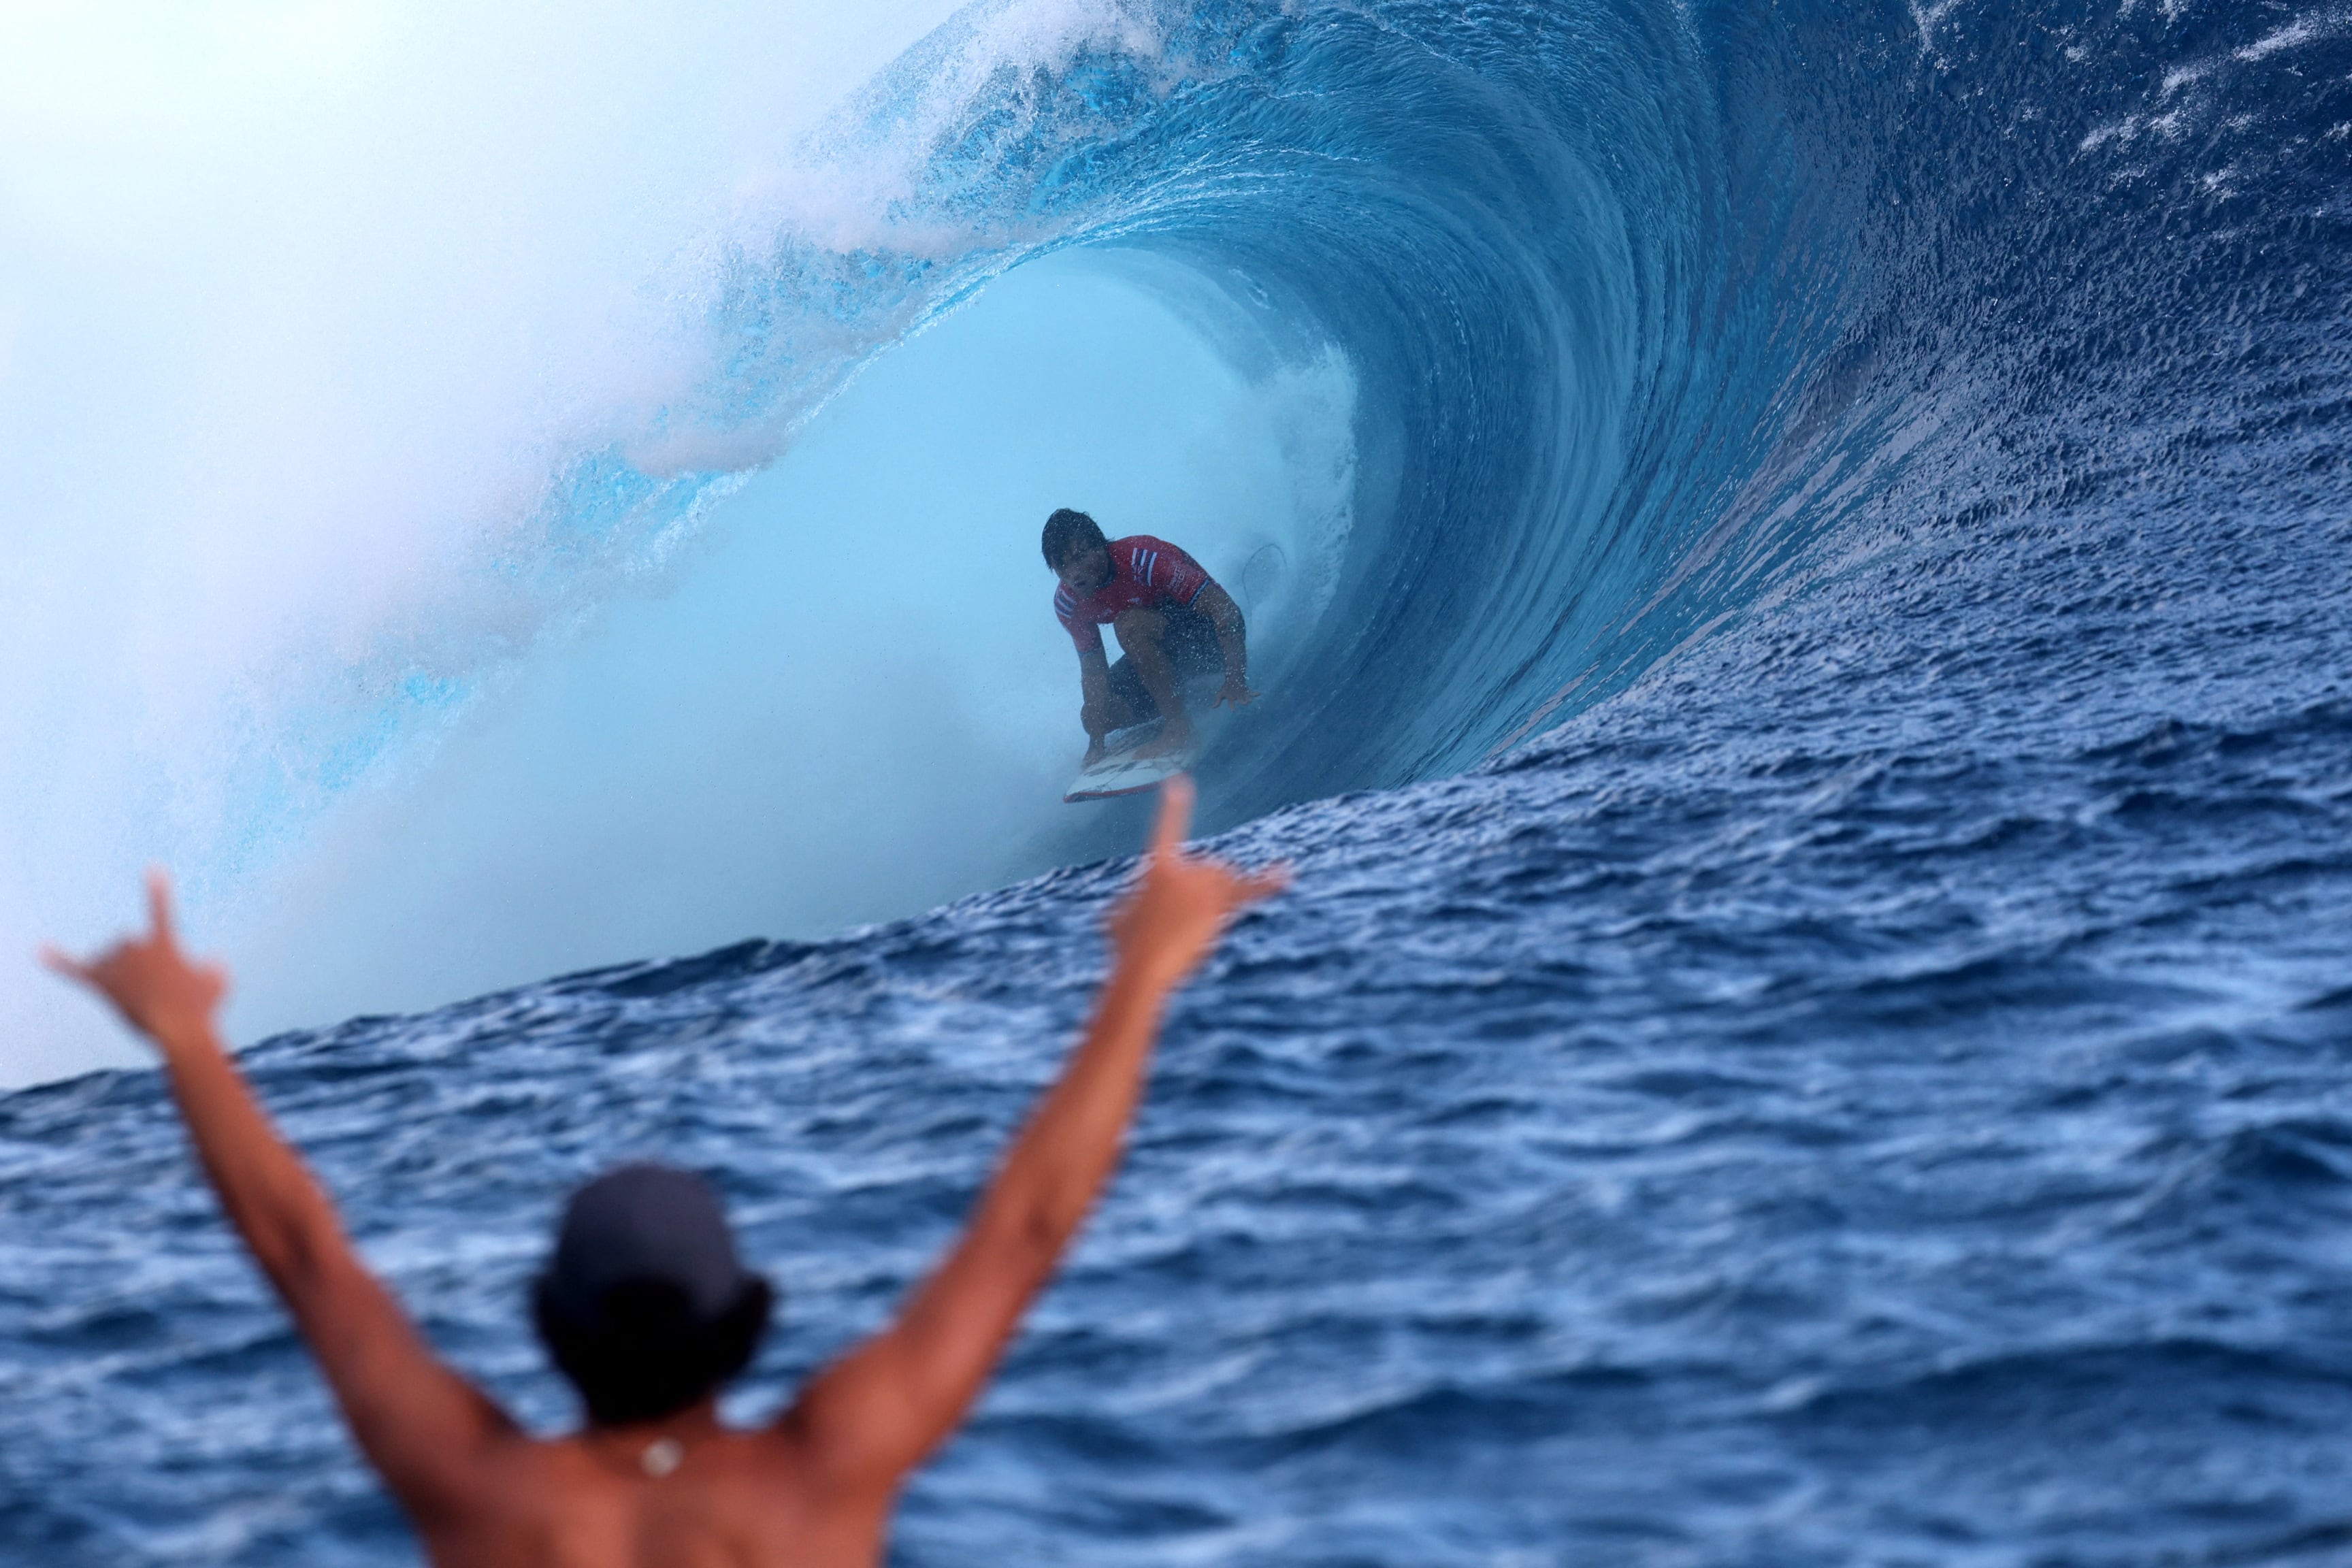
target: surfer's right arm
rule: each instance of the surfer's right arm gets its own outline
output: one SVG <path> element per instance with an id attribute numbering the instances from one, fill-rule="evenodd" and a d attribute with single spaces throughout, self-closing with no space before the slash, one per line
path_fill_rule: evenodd
<path id="1" fill-rule="evenodd" d="M 1098 638 L 1092 649 L 1081 648 L 1079 654 L 1082 692 L 1081 721 L 1090 740 L 1086 763 L 1091 765 L 1105 751 L 1106 737 L 1110 728 L 1110 695 L 1108 661 Z"/>
<path id="2" fill-rule="evenodd" d="M 51 948 L 42 955 L 51 968 L 97 991 L 157 1047 L 203 1169 L 251 1254 L 279 1296 L 318 1360 L 361 1448 L 422 1525 L 458 1505 L 476 1461 L 493 1442 L 521 1434 L 506 1413 L 434 1355 L 387 1289 L 368 1270 L 344 1235 L 331 1202 L 259 1106 L 216 1034 L 213 1015 L 229 983 L 222 967 L 191 962 L 176 945 L 167 884 L 159 872 L 149 879 L 152 930 L 85 963 Z"/>
<path id="3" fill-rule="evenodd" d="M 1247 874 L 1215 859 L 1180 852 L 1191 801 L 1190 782 L 1180 777 L 1164 787 L 1158 828 L 1138 885 L 1109 919 L 1115 962 L 1087 1033 L 1013 1143 L 952 1251 L 908 1300 L 896 1323 L 815 1378 L 779 1426 L 817 1468 L 847 1491 L 875 1496 L 896 1489 L 908 1472 L 951 1433 L 977 1395 L 1029 1303 L 1043 1288 L 1114 1168 L 1141 1090 L 1167 999 L 1207 954 L 1235 913 L 1286 885 L 1286 871 Z"/>

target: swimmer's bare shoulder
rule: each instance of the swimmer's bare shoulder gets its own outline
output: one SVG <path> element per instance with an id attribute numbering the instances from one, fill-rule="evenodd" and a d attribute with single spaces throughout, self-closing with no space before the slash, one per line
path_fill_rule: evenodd
<path id="1" fill-rule="evenodd" d="M 1285 885 L 1284 871 L 1255 875 L 1180 851 L 1192 795 L 1181 778 L 1169 784 L 1142 877 L 1110 921 L 1114 962 L 1085 1034 L 1012 1144 L 955 1244 L 888 1324 L 814 1376 L 782 1416 L 761 1430 L 730 1431 L 719 1422 L 717 1388 L 635 1424 L 591 1421 L 577 1436 L 535 1439 L 486 1394 L 440 1360 L 348 1240 L 331 1200 L 261 1108 L 213 1028 L 226 973 L 180 952 L 163 879 L 151 880 L 152 930 L 84 963 L 52 950 L 46 962 L 102 994 L 157 1047 L 200 1162 L 225 1210 L 312 1351 L 357 1444 L 415 1525 L 436 1568 L 739 1568 L 866 1566 L 879 1562 L 892 1503 L 906 1477 L 957 1428 L 1118 1162 L 1168 998 L 1204 957 L 1235 912 Z"/>

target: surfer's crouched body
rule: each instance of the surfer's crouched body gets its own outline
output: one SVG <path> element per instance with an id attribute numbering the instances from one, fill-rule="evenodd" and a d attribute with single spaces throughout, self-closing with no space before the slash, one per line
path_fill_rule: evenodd
<path id="1" fill-rule="evenodd" d="M 1089 738 L 1088 765 L 1104 755 L 1106 735 L 1161 715 L 1166 720 L 1160 734 L 1135 752 L 1139 758 L 1180 754 L 1191 748 L 1194 737 L 1185 699 L 1185 686 L 1222 673 L 1214 704 L 1245 705 L 1256 696 L 1246 682 L 1246 630 L 1240 606 L 1187 552 L 1149 534 L 1108 540 L 1087 513 L 1062 508 L 1048 518 L 1041 541 L 1045 562 L 1061 581 L 1055 595 L 1055 612 L 1078 648 L 1083 698 L 1082 721 Z M 1112 626 L 1123 652 L 1116 667 L 1108 663 L 1099 626 Z"/>
<path id="2" fill-rule="evenodd" d="M 1116 961 L 1086 1035 L 1016 1140 L 953 1248 L 905 1302 L 896 1322 L 813 1376 L 781 1418 L 758 1430 L 720 1426 L 718 1390 L 751 1361 L 774 1300 L 766 1282 L 740 1265 L 719 1200 L 698 1177 L 654 1165 L 625 1165 L 581 1188 L 567 1207 L 551 1264 L 533 1289 L 534 1316 L 554 1360 L 583 1395 L 588 1425 L 571 1437 L 540 1441 L 437 1357 L 348 1243 L 330 1200 L 252 1097 L 212 1026 L 226 975 L 179 952 L 161 878 L 152 887 L 153 931 L 83 964 L 53 952 L 47 962 L 103 993 L 158 1047 L 206 1175 L 320 1363 L 358 1445 L 407 1512 L 437 1568 L 832 1568 L 878 1563 L 894 1500 L 908 1473 L 955 1429 L 1118 1161 L 1168 996 L 1207 953 L 1230 917 L 1284 881 L 1180 853 L 1190 786 L 1180 779 L 1167 788 L 1150 859 L 1110 922 Z"/>

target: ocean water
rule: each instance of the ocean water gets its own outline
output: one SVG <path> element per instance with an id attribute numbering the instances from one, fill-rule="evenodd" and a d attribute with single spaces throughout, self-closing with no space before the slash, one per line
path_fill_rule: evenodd
<path id="1" fill-rule="evenodd" d="M 2310 4 L 1298 4 L 1110 8 L 1082 47 L 1000 61 L 933 123 L 898 223 L 983 237 L 962 249 L 795 242 L 743 268 L 715 318 L 738 348 L 688 420 L 751 428 L 832 374 L 815 344 L 906 331 L 1008 270 L 1068 249 L 1130 255 L 1239 360 L 1341 355 L 1356 388 L 1353 519 L 1321 613 L 1296 636 L 1279 693 L 1222 731 L 1200 771 L 1219 850 L 1296 864 L 1296 889 L 1244 921 L 1175 1012 L 1129 1162 L 970 1427 L 908 1492 L 895 1563 L 2108 1564 L 2352 1562 L 2352 12 Z M 710 1173 L 786 1298 L 782 1324 L 732 1406 L 748 1419 L 886 1312 L 942 1243 L 1083 1015 L 1141 805 L 1087 817 L 1059 870 L 889 925 L 569 975 L 414 1017 L 365 1017 L 254 1047 L 253 1077 L 439 1347 L 542 1427 L 570 1416 L 524 1326 L 523 1292 L 567 1186 L 614 1159 L 651 1153 Z M 415 1552 L 194 1176 L 153 1074 L 117 1071 L 0 1099 L 0 1559 L 31 1564 L 407 1563 Z M 611 458 L 569 498 L 583 530 L 650 530 L 719 479 L 619 474 Z M 973 37 L 1021 7 L 971 12 L 876 81 L 858 112 L 900 132 Z"/>

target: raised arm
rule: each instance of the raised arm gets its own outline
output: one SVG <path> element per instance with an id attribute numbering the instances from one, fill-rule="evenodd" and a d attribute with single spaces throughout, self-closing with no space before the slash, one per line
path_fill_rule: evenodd
<path id="1" fill-rule="evenodd" d="M 1213 580 L 1202 584 L 1194 605 L 1209 618 L 1218 639 L 1225 670 L 1223 685 L 1212 706 L 1244 706 L 1259 695 L 1247 685 L 1246 626 L 1240 606 L 1221 585 Z"/>
<path id="2" fill-rule="evenodd" d="M 1287 884 L 1286 871 L 1247 876 L 1215 859 L 1182 856 L 1180 848 L 1192 797 L 1189 782 L 1180 777 L 1164 787 L 1159 826 L 1138 887 L 1110 917 L 1114 965 L 1082 1041 L 1008 1152 L 956 1246 L 906 1304 L 897 1322 L 816 1377 L 779 1425 L 838 1486 L 889 1490 L 959 1424 L 1002 1353 L 1022 1313 L 1043 1287 L 1118 1162 L 1168 997 L 1201 962 L 1234 913 Z"/>
<path id="3" fill-rule="evenodd" d="M 51 949 L 42 955 L 48 966 L 100 992 L 158 1049 L 203 1168 L 231 1220 L 319 1361 L 359 1445 L 421 1524 L 453 1505 L 484 1446 L 518 1431 L 500 1409 L 433 1355 L 388 1290 L 365 1268 L 344 1236 L 331 1203 L 255 1100 L 215 1033 L 212 1015 L 227 988 L 227 975 L 218 965 L 191 963 L 176 946 L 166 881 L 157 873 L 149 879 L 152 931 L 85 963 Z"/>

